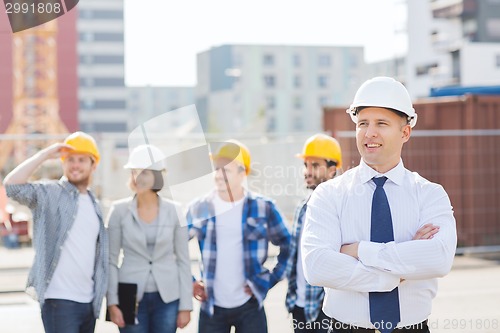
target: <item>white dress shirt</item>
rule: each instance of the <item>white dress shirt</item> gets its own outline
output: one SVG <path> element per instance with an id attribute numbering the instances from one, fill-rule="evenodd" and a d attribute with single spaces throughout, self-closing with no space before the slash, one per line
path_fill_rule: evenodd
<path id="1" fill-rule="evenodd" d="M 310 284 L 325 287 L 326 295 L 323 312 L 341 322 L 367 328 L 374 328 L 370 322 L 369 291 L 390 291 L 399 286 L 401 320 L 397 327 L 415 324 L 427 319 L 431 312 L 431 303 L 437 292 L 437 278 L 446 275 L 451 269 L 457 242 L 455 219 L 448 195 L 441 185 L 430 182 L 416 173 L 405 169 L 402 161 L 394 168 L 384 174 L 388 179 L 384 186 L 391 210 L 395 241 L 387 243 L 370 242 L 372 196 L 376 187 L 371 178 L 381 175 L 361 160 L 360 165 L 333 179 L 319 185 L 313 193 L 309 201 L 301 244 L 306 278 Z M 439 231 L 432 239 L 412 240 L 418 229 L 428 222 L 440 227 Z M 359 260 L 339 252 L 342 245 L 359 242 L 358 254 Z"/>

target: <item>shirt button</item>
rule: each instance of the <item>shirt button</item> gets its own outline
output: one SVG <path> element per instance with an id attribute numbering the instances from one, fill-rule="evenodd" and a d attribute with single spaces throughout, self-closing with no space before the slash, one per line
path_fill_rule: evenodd
<path id="1" fill-rule="evenodd" d="M 149 261 L 150 266 L 152 263 L 152 261 Z"/>

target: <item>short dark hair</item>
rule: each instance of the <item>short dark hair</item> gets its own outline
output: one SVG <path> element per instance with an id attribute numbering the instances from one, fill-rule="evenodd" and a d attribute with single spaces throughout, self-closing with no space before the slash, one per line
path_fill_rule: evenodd
<path id="1" fill-rule="evenodd" d="M 164 186 L 164 181 L 162 173 L 162 171 L 154 170 L 152 170 L 154 177 L 154 182 L 153 186 L 151 190 L 155 192 L 157 192 L 161 191 Z"/>
<path id="2" fill-rule="evenodd" d="M 151 191 L 156 192 L 157 192 L 161 191 L 164 186 L 164 181 L 162 171 L 154 170 L 149 170 L 149 171 L 153 172 L 154 182 L 152 186 Z M 133 174 L 131 174 L 128 183 L 128 187 L 135 192 L 136 191 L 135 182 Z"/>
<path id="3" fill-rule="evenodd" d="M 327 168 L 329 168 L 333 166 L 337 167 L 335 166 L 337 166 L 337 162 L 332 160 L 325 160 L 326 162 Z"/>
<path id="4" fill-rule="evenodd" d="M 410 117 L 406 114 L 405 113 L 395 109 L 386 107 L 381 107 L 388 110 L 394 113 L 400 117 L 404 119 L 407 125 L 410 124 Z M 355 115 L 359 114 L 359 112 L 366 108 L 369 108 L 369 106 L 365 106 L 361 107 L 358 107 L 356 108 L 354 113 Z"/>

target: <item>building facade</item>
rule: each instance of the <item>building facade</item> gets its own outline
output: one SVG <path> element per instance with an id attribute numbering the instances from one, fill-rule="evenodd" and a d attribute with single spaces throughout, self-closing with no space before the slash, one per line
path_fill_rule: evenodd
<path id="1" fill-rule="evenodd" d="M 222 45 L 197 54 L 197 74 L 196 103 L 205 131 L 215 133 L 241 133 L 264 132 L 277 133 L 318 131 L 322 130 L 322 107 L 326 105 L 346 105 L 352 99 L 357 88 L 365 78 L 364 67 L 365 67 L 363 47 L 299 46 L 266 45 Z"/>
<path id="2" fill-rule="evenodd" d="M 408 47 L 406 73 L 406 82 L 412 97 L 423 97 L 429 95 L 430 88 L 457 85 L 462 86 L 495 85 L 500 84 L 500 2 L 496 0 L 407 0 L 408 18 Z"/>
<path id="3" fill-rule="evenodd" d="M 128 114 L 133 115 L 131 126 L 135 127 L 155 117 L 195 103 L 195 87 L 162 87 L 140 86 L 134 87 L 130 85 L 127 89 L 127 102 Z M 183 124 L 183 119 L 173 119 L 170 126 L 178 126 Z"/>
<path id="4" fill-rule="evenodd" d="M 125 73 L 124 64 L 124 18 L 123 11 L 124 3 L 120 0 L 81 0 L 77 6 L 79 15 L 77 23 L 78 37 L 78 66 L 79 88 L 78 92 L 79 102 L 79 119 L 80 127 L 83 131 L 94 132 L 126 132 L 130 127 L 131 118 L 127 112 L 126 102 L 127 98 L 127 93 L 124 82 Z"/>

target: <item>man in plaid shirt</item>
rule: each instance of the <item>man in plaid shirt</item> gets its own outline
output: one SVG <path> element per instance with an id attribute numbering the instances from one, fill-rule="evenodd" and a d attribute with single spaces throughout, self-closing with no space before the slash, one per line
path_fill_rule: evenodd
<path id="1" fill-rule="evenodd" d="M 193 282 L 193 296 L 202 302 L 199 321 L 199 333 L 229 333 L 233 325 L 237 333 L 267 333 L 267 321 L 263 306 L 263 302 L 269 289 L 284 277 L 289 250 L 290 236 L 281 215 L 271 200 L 244 188 L 243 183 L 250 170 L 250 153 L 244 145 L 232 139 L 223 145 L 212 158 L 216 169 L 215 178 L 215 190 L 190 205 L 187 216 L 191 237 L 197 236 L 202 257 L 202 280 Z M 271 271 L 263 266 L 267 259 L 269 241 L 280 248 L 277 263 Z"/>
<path id="2" fill-rule="evenodd" d="M 321 311 L 324 295 L 324 288 L 309 285 L 304 277 L 300 247 L 300 239 L 307 206 L 307 198 L 297 208 L 295 216 L 290 247 L 290 255 L 286 269 L 286 274 L 288 281 L 288 290 L 286 298 L 286 307 L 293 316 L 293 327 L 295 333 L 317 333 L 328 332 L 329 318 Z M 342 155 L 339 143 L 332 137 L 322 134 L 316 134 L 308 139 L 304 145 L 302 154 L 296 155 L 304 160 L 304 175 L 307 188 L 313 190 L 321 183 L 334 177 L 341 166 Z"/>

